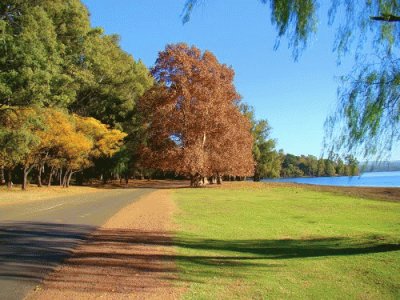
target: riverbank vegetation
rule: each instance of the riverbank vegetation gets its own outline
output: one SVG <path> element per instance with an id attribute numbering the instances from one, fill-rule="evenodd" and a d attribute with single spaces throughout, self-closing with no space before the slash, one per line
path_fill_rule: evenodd
<path id="1" fill-rule="evenodd" d="M 118 36 L 105 34 L 102 28 L 91 26 L 87 9 L 80 0 L 63 1 L 59 0 L 20 1 L 9 0 L 0 4 L 0 164 L 0 183 L 12 187 L 13 183 L 20 183 L 24 190 L 33 181 L 40 187 L 55 184 L 68 187 L 72 180 L 77 184 L 90 183 L 93 179 L 106 181 L 116 179 L 128 181 L 132 178 L 190 178 L 192 187 L 209 183 L 221 183 L 222 179 L 244 179 L 251 176 L 256 180 L 268 177 L 352 175 L 357 173 L 356 161 L 350 155 L 343 159 L 319 159 L 309 156 L 298 157 L 275 150 L 276 141 L 270 138 L 270 127 L 267 120 L 255 120 L 253 108 L 243 103 L 234 85 L 234 69 L 218 61 L 212 53 L 183 43 L 167 46 L 159 55 L 154 67 L 150 69 L 120 48 Z"/>
<path id="2" fill-rule="evenodd" d="M 195 190 L 185 189 L 176 190 L 174 195 L 179 211 L 175 219 L 179 227 L 174 243 L 178 252 L 177 259 L 181 280 L 186 284 L 184 299 L 213 298 L 217 299 L 264 298 L 292 298 L 299 299 L 322 298 L 337 298 L 339 294 L 351 298 L 394 299 L 399 297 L 400 285 L 398 267 L 400 260 L 398 217 L 400 210 L 399 203 L 371 200 L 311 189 L 295 185 L 252 183 L 232 183 L 220 188 Z"/>

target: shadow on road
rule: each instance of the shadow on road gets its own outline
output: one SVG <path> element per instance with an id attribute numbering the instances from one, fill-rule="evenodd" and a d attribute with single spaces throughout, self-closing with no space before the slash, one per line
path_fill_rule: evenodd
<path id="1" fill-rule="evenodd" d="M 47 223 L 27 222 L 8 222 L 4 223 L 0 223 L 0 279 L 5 280 L 10 280 L 14 279 L 35 281 L 39 282 L 45 275 L 71 254 L 74 247 L 86 240 L 88 233 L 94 231 L 94 227 L 82 225 L 78 226 L 74 225 Z"/>
<path id="2" fill-rule="evenodd" d="M 188 281 L 201 282 L 216 276 L 245 277 L 246 268 L 264 268 L 273 271 L 275 267 L 284 267 L 286 259 L 332 256 L 347 256 L 363 254 L 396 251 L 400 250 L 400 244 L 390 243 L 375 237 L 366 237 L 360 240 L 345 238 L 324 238 L 301 240 L 290 239 L 278 240 L 214 240 L 191 236 L 174 237 L 174 232 L 163 233 L 116 229 L 102 229 L 88 235 L 94 228 L 89 226 L 81 226 L 60 224 L 27 222 L 23 223 L 0 223 L 0 279 L 17 279 L 38 281 L 64 260 L 63 268 L 47 278 L 44 284 L 49 288 L 60 289 L 108 291 L 124 293 L 138 289 L 151 289 L 156 281 L 158 285 Z M 203 265 L 200 273 L 195 267 L 192 274 L 177 275 L 176 263 L 181 264 Z M 238 272 L 223 272 L 227 267 L 236 268 Z M 177 254 L 176 247 L 185 250 L 177 252 L 186 254 Z M 203 250 L 199 256 L 195 250 Z M 118 288 L 114 289 L 116 280 Z M 78 245 L 76 251 L 71 250 Z"/>

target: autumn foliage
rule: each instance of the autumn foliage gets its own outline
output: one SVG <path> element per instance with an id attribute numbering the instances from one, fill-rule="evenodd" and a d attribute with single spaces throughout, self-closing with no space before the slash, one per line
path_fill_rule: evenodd
<path id="1" fill-rule="evenodd" d="M 36 168 L 38 186 L 42 186 L 42 174 L 46 171 L 46 181 L 50 186 L 54 174 L 58 173 L 62 185 L 68 187 L 73 174 L 91 166 L 95 158 L 111 156 L 118 151 L 126 134 L 118 130 L 109 128 L 96 119 L 69 114 L 61 110 L 54 109 L 14 108 L 1 111 L 1 126 L 6 129 L 7 134 L 3 139 L 10 144 L 0 146 L 0 163 L 10 172 L 20 164 L 23 170 L 23 182 L 22 189 L 26 188 L 29 173 Z"/>
<path id="2" fill-rule="evenodd" d="M 219 178 L 223 175 L 240 176 L 252 175 L 254 164 L 252 157 L 252 137 L 250 131 L 250 124 L 247 118 L 241 114 L 238 108 L 240 97 L 233 84 L 234 72 L 232 68 L 220 63 L 212 53 L 208 51 L 202 52 L 195 47 L 189 47 L 185 44 L 167 45 L 165 50 L 160 53 L 152 72 L 157 84 L 144 95 L 139 103 L 141 112 L 147 117 L 148 142 L 142 153 L 142 158 L 147 166 L 165 171 L 172 171 L 178 174 L 190 177 L 193 186 L 199 185 L 202 178 L 209 177 Z"/>

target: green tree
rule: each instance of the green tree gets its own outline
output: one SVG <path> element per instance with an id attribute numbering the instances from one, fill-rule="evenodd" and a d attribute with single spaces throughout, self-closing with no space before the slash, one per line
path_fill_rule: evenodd
<path id="1" fill-rule="evenodd" d="M 12 173 L 15 168 L 24 161 L 24 160 L 29 154 L 33 148 L 37 146 L 39 142 L 39 138 L 32 129 L 38 126 L 38 119 L 33 117 L 29 111 L 13 110 L 4 110 L 0 110 L 0 165 L 3 166 L 7 174 L 6 180 L 9 188 L 11 187 L 12 179 Z"/>
<path id="2" fill-rule="evenodd" d="M 345 170 L 345 175 L 350 176 L 354 176 L 359 174 L 359 163 L 356 158 L 352 155 L 347 155 L 345 159 L 346 163 Z"/>
<path id="3" fill-rule="evenodd" d="M 54 91 L 57 90 L 57 82 L 62 79 L 61 66 L 61 55 L 54 26 L 50 18 L 42 8 L 36 6 L 29 9 L 25 8 L 19 13 L 4 2 L 0 6 L 0 48 L 0 106 L 30 105 L 32 104 L 47 105 L 51 105 L 58 100 L 54 97 Z"/>
<path id="4" fill-rule="evenodd" d="M 119 45 L 119 37 L 115 35 L 109 36 L 99 31 L 90 34 L 86 41 L 85 48 L 85 63 L 90 73 L 90 80 L 83 83 L 78 91 L 77 98 L 71 107 L 72 111 L 81 115 L 93 117 L 109 125 L 116 127 L 123 128 L 125 123 L 131 121 L 127 118 L 132 117 L 133 111 L 138 98 L 142 96 L 146 90 L 152 86 L 153 80 L 148 70 L 141 61 L 135 62 L 132 56 L 123 51 Z"/>
<path id="5" fill-rule="evenodd" d="M 318 161 L 317 168 L 318 166 L 317 172 L 317 176 L 326 176 L 325 162 L 324 161 L 321 157 Z"/>
<path id="6" fill-rule="evenodd" d="M 338 158 L 336 164 L 336 171 L 337 175 L 344 175 L 345 173 L 345 166 L 343 160 L 340 158 Z"/>
<path id="7" fill-rule="evenodd" d="M 335 176 L 336 174 L 336 169 L 333 161 L 329 159 L 326 159 L 325 162 L 325 171 L 327 176 Z"/>
<path id="8" fill-rule="evenodd" d="M 253 158 L 255 162 L 255 166 L 253 178 L 254 181 L 260 181 L 263 177 L 272 178 L 276 178 L 280 176 L 281 166 L 282 161 L 280 156 L 275 149 L 276 145 L 276 141 L 270 137 L 271 128 L 267 120 L 256 120 L 255 117 L 254 108 L 248 105 L 243 103 L 240 107 L 241 112 L 248 118 L 251 124 L 251 132 L 253 136 Z"/>

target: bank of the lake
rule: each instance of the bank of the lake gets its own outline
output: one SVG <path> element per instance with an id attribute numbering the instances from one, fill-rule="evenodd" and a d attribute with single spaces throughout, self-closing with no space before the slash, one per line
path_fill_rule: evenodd
<path id="1" fill-rule="evenodd" d="M 341 186 L 369 187 L 400 187 L 400 171 L 393 171 L 391 172 L 366 172 L 358 176 L 348 176 L 326 177 L 308 177 L 290 178 L 268 179 L 262 180 L 265 182 L 287 182 L 305 184 L 318 185 Z"/>

